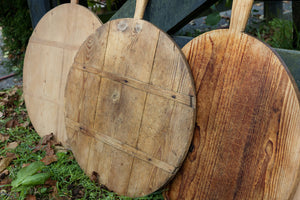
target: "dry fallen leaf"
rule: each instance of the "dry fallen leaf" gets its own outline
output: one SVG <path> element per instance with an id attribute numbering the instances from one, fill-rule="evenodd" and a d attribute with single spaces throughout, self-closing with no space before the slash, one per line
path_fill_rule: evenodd
<path id="1" fill-rule="evenodd" d="M 19 145 L 18 142 L 11 142 L 13 143 L 9 143 L 6 148 L 9 149 L 13 150 Z"/>
<path id="2" fill-rule="evenodd" d="M 5 126 L 7 128 L 14 128 L 19 125 L 18 121 L 14 119 L 13 119 L 9 121 L 8 121 Z"/>
<path id="3" fill-rule="evenodd" d="M 54 199 L 57 200 L 55 199 L 60 199 L 62 198 L 58 198 L 58 191 L 56 187 L 57 186 L 52 186 L 52 190 L 53 188 L 52 193 L 49 194 L 49 198 L 50 197 L 49 199 Z"/>
<path id="4" fill-rule="evenodd" d="M 9 175 L 9 171 L 6 169 L 1 173 L 0 174 L 0 180 L 4 179 L 5 177 Z"/>
<path id="5" fill-rule="evenodd" d="M 46 146 L 45 150 L 46 152 L 46 156 L 51 156 L 55 154 L 54 150 L 51 146 L 49 142 Z"/>
<path id="6" fill-rule="evenodd" d="M 3 142 L 9 139 L 9 136 L 8 135 L 4 135 L 0 134 L 0 141 Z"/>
<path id="7" fill-rule="evenodd" d="M 57 181 L 56 180 L 48 179 L 45 183 L 45 185 L 52 186 L 56 186 Z"/>
<path id="8" fill-rule="evenodd" d="M 30 163 L 24 163 L 22 166 L 22 168 L 26 167 L 30 165 Z"/>
<path id="9" fill-rule="evenodd" d="M 50 156 L 46 156 L 41 160 L 40 161 L 44 163 L 46 165 L 50 165 L 52 163 L 57 161 L 57 156 L 56 155 L 52 155 Z"/>
<path id="10" fill-rule="evenodd" d="M 10 157 L 15 159 L 16 157 L 16 155 L 14 153 L 8 152 L 6 153 L 6 157 Z"/>
<path id="11" fill-rule="evenodd" d="M 9 165 L 14 158 L 12 157 L 5 157 L 7 158 L 2 158 L 0 162 L 0 173 L 4 171 Z"/>
<path id="12" fill-rule="evenodd" d="M 13 181 L 8 177 L 10 176 L 6 176 L 3 180 L 0 180 L 0 185 L 6 185 L 11 183 Z"/>
<path id="13" fill-rule="evenodd" d="M 26 128 L 31 124 L 29 123 L 31 122 L 27 121 L 19 125 L 22 127 Z"/>
<path id="14" fill-rule="evenodd" d="M 33 195 L 27 195 L 25 199 L 26 200 L 36 200 L 36 197 Z"/>
<path id="15" fill-rule="evenodd" d="M 9 93 L 7 93 L 9 97 L 14 96 L 16 93 L 18 89 L 18 87 L 16 87 L 12 88 L 12 89 L 7 92 Z"/>
<path id="16" fill-rule="evenodd" d="M 46 145 L 54 136 L 52 132 L 51 134 L 47 135 L 42 138 L 42 142 L 41 143 L 42 145 Z"/>
<path id="17" fill-rule="evenodd" d="M 4 117 L 3 116 L 3 114 L 0 110 L 0 118 Z"/>
<path id="18" fill-rule="evenodd" d="M 93 170 L 92 175 L 90 178 L 92 182 L 98 183 L 99 177 L 98 173 L 94 171 Z"/>

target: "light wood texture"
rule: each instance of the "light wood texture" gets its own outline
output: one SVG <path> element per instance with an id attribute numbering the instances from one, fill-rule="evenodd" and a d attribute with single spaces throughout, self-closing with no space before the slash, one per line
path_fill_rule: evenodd
<path id="1" fill-rule="evenodd" d="M 74 59 L 75 55 L 79 48 L 86 38 L 98 28 L 102 24 L 96 16 L 86 8 L 73 3 L 71 4 L 64 4 L 55 8 L 50 11 L 42 18 L 33 32 L 28 45 L 26 52 L 24 64 L 23 79 L 24 94 L 26 106 L 32 123 L 35 129 L 40 136 L 48 135 L 53 132 L 59 141 L 66 145 L 67 141 L 64 120 L 64 90 L 68 73 Z"/>
<path id="2" fill-rule="evenodd" d="M 295 195 L 293 199 L 294 200 L 299 200 L 300 198 L 300 186 L 298 183 L 298 187 Z"/>
<path id="3" fill-rule="evenodd" d="M 134 19 L 139 20 L 137 19 L 142 19 L 144 15 L 145 10 L 148 2 L 148 0 L 136 0 L 136 10 L 134 15 Z"/>
<path id="4" fill-rule="evenodd" d="M 244 31 L 247 24 L 248 19 L 251 12 L 251 10 L 254 0 L 235 0 L 233 3 L 231 14 L 231 19 L 230 26 L 229 30 L 233 31 L 242 32 Z"/>
<path id="5" fill-rule="evenodd" d="M 299 181 L 300 151 L 300 117 L 299 94 L 297 87 L 281 59 L 267 46 L 258 40 L 246 34 L 230 30 L 216 30 L 199 36 L 186 45 L 183 50 L 192 69 L 196 87 L 197 99 L 197 115 L 195 132 L 191 148 L 182 168 L 174 179 L 165 195 L 165 199 L 183 199 L 187 200 L 198 199 L 215 199 L 272 200 L 276 199 L 281 200 L 292 199 Z"/>
<path id="6" fill-rule="evenodd" d="M 193 79 L 188 65 L 184 56 L 176 45 L 165 33 L 146 21 L 131 19 L 120 19 L 109 22 L 98 29 L 96 33 L 90 36 L 81 47 L 76 57 L 68 78 L 65 95 L 65 104 L 67 132 L 73 152 L 79 164 L 87 174 L 91 175 L 94 171 L 98 173 L 100 183 L 121 195 L 135 197 L 147 195 L 157 190 L 175 175 L 187 153 L 193 134 L 195 118 L 195 93 Z"/>

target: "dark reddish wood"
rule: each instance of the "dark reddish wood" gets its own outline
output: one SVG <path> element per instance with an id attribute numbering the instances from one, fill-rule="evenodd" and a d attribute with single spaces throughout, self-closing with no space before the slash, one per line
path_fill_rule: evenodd
<path id="1" fill-rule="evenodd" d="M 192 146 L 181 170 L 174 180 L 166 194 L 167 199 L 250 199 L 262 199 L 266 200 L 283 199 L 291 199 L 296 189 L 299 179 L 300 153 L 300 119 L 299 94 L 285 66 L 272 50 L 264 44 L 251 36 L 237 32 L 232 32 L 228 30 L 219 30 L 207 33 L 193 40 L 184 47 L 183 51 L 188 59 L 195 80 L 197 96 L 197 112 L 196 127 Z"/>

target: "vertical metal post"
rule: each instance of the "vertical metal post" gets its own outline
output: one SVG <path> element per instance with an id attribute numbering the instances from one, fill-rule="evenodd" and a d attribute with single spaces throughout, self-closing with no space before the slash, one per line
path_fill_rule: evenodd
<path id="1" fill-rule="evenodd" d="M 49 0 L 27 0 L 28 5 L 30 12 L 31 20 L 33 28 L 35 28 L 35 27 L 39 21 L 44 15 L 46 13 L 50 10 L 50 4 Z"/>
<path id="2" fill-rule="evenodd" d="M 293 34 L 293 47 L 296 48 L 300 49 L 300 2 L 298 1 L 293 1 L 292 4 L 292 9 L 294 29 Z"/>
<path id="3" fill-rule="evenodd" d="M 264 1 L 264 15 L 266 20 L 269 21 L 273 19 L 274 18 L 282 18 L 283 16 L 283 5 L 282 1 Z"/>

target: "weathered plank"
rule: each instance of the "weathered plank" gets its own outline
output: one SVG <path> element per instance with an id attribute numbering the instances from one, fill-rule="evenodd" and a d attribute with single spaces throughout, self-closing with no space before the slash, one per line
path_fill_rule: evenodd
<path id="1" fill-rule="evenodd" d="M 183 50 L 188 59 L 192 69 L 195 80 L 197 94 L 197 125 L 194 136 L 193 147 L 184 164 L 182 170 L 175 178 L 169 192 L 170 199 L 290 199 L 297 184 L 300 155 L 299 154 L 300 137 L 299 133 L 300 109 L 297 95 L 287 73 L 273 52 L 255 39 L 245 34 L 239 39 L 225 34 L 225 30 L 219 30 L 207 33 L 189 43 Z"/>
<path id="2" fill-rule="evenodd" d="M 245 16 L 252 1 L 238 0 L 233 2 L 232 23 L 229 30 L 217 30 L 205 33 L 194 39 L 184 47 L 183 51 L 187 58 L 193 72 L 197 94 L 197 119 L 192 148 L 182 168 L 171 184 L 165 195 L 171 199 L 262 199 L 268 200 L 279 199 L 291 199 L 298 186 L 300 175 L 300 156 L 299 152 L 300 142 L 300 115 L 299 92 L 284 65 L 269 47 L 255 38 L 243 33 L 246 23 Z"/>
<path id="3" fill-rule="evenodd" d="M 67 139 L 64 121 L 64 91 L 66 83 L 67 75 L 72 64 L 75 56 L 80 46 L 88 36 L 101 26 L 101 22 L 94 14 L 84 7 L 72 3 L 58 6 L 50 11 L 40 20 L 31 37 L 27 48 L 24 62 L 23 75 L 24 96 L 26 105 L 32 124 L 39 135 L 42 136 L 52 133 L 64 144 L 67 144 Z"/>
<path id="4" fill-rule="evenodd" d="M 100 183 L 119 194 L 132 197 L 143 196 L 155 191 L 165 184 L 168 180 L 174 176 L 184 159 L 189 147 L 193 133 L 195 110 L 195 94 L 193 80 L 189 67 L 184 56 L 174 42 L 163 32 L 148 22 L 136 19 L 119 19 L 108 22 L 100 28 L 84 42 L 75 58 L 75 62 L 71 69 L 68 79 L 65 96 L 65 108 L 67 127 L 69 138 L 74 138 L 70 144 L 73 152 L 79 164 L 89 176 L 94 172 L 98 172 Z"/>
<path id="5" fill-rule="evenodd" d="M 300 51 L 290 50 L 275 48 L 273 48 L 275 52 L 277 52 L 279 55 L 283 60 L 287 66 L 294 78 L 296 82 L 299 89 L 300 89 Z M 182 48 L 183 47 L 194 38 L 191 37 L 181 36 L 173 36 L 174 41 Z"/>
<path id="6" fill-rule="evenodd" d="M 219 0 L 169 0 L 165 1 L 157 0 L 149 0 L 149 2 L 145 14 L 144 19 L 152 23 L 164 31 L 172 34 L 176 32 L 188 23 L 202 12 L 207 9 Z M 135 4 L 135 0 L 128 0 L 120 9 L 110 20 L 121 18 L 132 18 L 134 14 Z"/>

